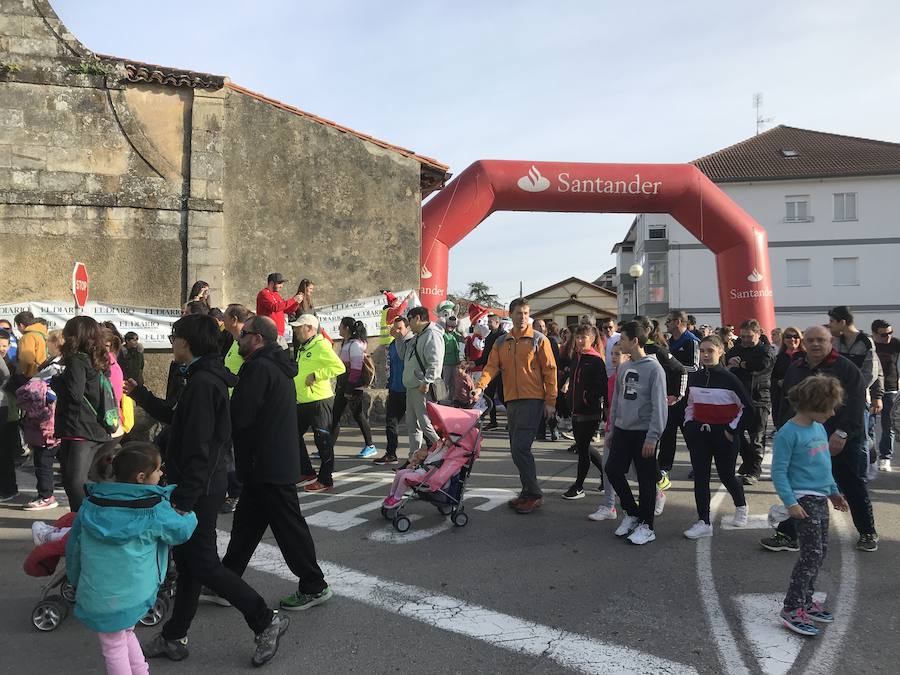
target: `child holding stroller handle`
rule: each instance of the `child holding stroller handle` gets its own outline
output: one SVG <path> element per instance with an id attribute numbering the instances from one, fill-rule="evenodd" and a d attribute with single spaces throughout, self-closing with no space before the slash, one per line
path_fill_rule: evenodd
<path id="1" fill-rule="evenodd" d="M 76 587 L 75 615 L 89 628 L 97 632 L 109 675 L 148 674 L 149 669 L 133 629 L 135 625 L 155 602 L 158 586 L 164 581 L 168 559 L 168 547 L 188 541 L 198 521 L 193 513 L 180 514 L 171 506 L 170 499 L 174 486 L 160 487 L 161 457 L 157 447 L 151 443 L 135 442 L 125 444 L 108 462 L 107 472 L 111 482 L 86 485 L 88 495 L 72 525 L 66 547 L 66 562 L 69 581 Z"/>

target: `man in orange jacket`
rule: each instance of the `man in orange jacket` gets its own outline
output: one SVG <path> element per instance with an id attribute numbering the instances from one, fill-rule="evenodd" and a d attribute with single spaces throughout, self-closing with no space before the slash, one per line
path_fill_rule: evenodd
<path id="1" fill-rule="evenodd" d="M 508 422 L 508 430 L 512 457 L 519 473 L 522 489 L 518 498 L 509 501 L 509 506 L 519 513 L 529 513 L 542 505 L 542 493 L 537 481 L 536 467 L 531 447 L 543 414 L 554 416 L 557 393 L 557 368 L 549 340 L 541 333 L 534 330 L 530 324 L 530 308 L 526 299 L 519 298 L 510 303 L 510 315 L 513 325 L 512 332 L 499 336 L 494 344 L 484 369 L 472 394 L 473 401 L 477 401 L 484 389 L 497 374 L 502 375 Z"/>

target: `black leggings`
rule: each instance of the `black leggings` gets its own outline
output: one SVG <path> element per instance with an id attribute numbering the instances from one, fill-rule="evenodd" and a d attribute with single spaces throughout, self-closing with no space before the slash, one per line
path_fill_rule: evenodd
<path id="1" fill-rule="evenodd" d="M 591 462 L 597 468 L 601 476 L 601 485 L 603 480 L 602 457 L 601 453 L 591 446 L 591 441 L 599 427 L 600 419 L 591 420 L 573 420 L 573 433 L 578 455 L 577 475 L 575 485 L 578 489 L 582 489 L 584 482 L 587 477 Z"/>
<path id="2" fill-rule="evenodd" d="M 606 465 L 606 477 L 614 487 L 623 509 L 627 515 L 639 518 L 640 522 L 645 523 L 652 529 L 656 502 L 658 465 L 655 452 L 649 457 L 643 457 L 642 451 L 647 432 L 646 430 L 626 430 L 616 427 L 613 431 L 613 435 Z M 632 461 L 635 465 L 639 486 L 640 507 L 636 503 L 626 476 Z"/>
<path id="3" fill-rule="evenodd" d="M 348 407 L 364 438 L 366 446 L 373 446 L 373 441 L 368 416 L 368 411 L 363 408 L 364 401 L 363 392 L 359 390 L 345 388 L 345 383 L 338 380 L 336 387 L 333 410 L 333 416 L 331 432 L 331 438 L 332 444 L 336 444 L 340 433 L 341 418 L 346 407 Z"/>
<path id="4" fill-rule="evenodd" d="M 694 475 L 694 493 L 696 506 L 699 518 L 706 523 L 710 524 L 710 494 L 711 464 L 714 459 L 719 479 L 729 492 L 736 506 L 745 506 L 746 502 L 742 482 L 735 476 L 735 469 L 739 440 L 735 431 L 731 441 L 725 437 L 725 425 L 702 425 L 689 421 L 684 428 Z"/>
<path id="5" fill-rule="evenodd" d="M 84 499 L 84 485 L 88 480 L 88 475 L 97 454 L 103 447 L 105 443 L 85 440 L 62 440 L 58 454 L 61 466 L 62 480 L 71 512 L 77 511 Z"/>

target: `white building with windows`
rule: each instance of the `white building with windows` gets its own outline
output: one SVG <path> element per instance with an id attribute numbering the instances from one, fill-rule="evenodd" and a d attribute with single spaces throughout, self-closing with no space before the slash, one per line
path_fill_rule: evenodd
<path id="1" fill-rule="evenodd" d="M 826 311 L 836 305 L 850 305 L 859 327 L 867 332 L 876 317 L 900 324 L 900 144 L 850 137 L 783 126 L 779 126 L 757 136 L 692 162 L 767 230 L 777 322 L 779 326 L 796 325 L 802 328 L 826 321 Z M 619 314 L 624 317 L 634 314 L 634 283 L 627 270 L 636 260 L 645 270 L 637 285 L 639 313 L 657 317 L 676 307 L 695 315 L 699 323 L 720 324 L 714 256 L 670 215 L 642 213 L 635 218 L 624 240 L 613 248 L 617 255 Z"/>

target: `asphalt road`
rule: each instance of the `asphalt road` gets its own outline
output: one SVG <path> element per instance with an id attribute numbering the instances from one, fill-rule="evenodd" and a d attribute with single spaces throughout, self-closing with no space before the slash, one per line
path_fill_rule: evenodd
<path id="1" fill-rule="evenodd" d="M 656 522 L 657 541 L 640 548 L 613 537 L 614 522 L 593 523 L 585 518 L 601 501 L 596 472 L 588 478 L 586 499 L 566 502 L 559 497 L 574 477 L 574 456 L 565 451 L 569 441 L 537 443 L 535 452 L 545 494 L 544 507 L 530 515 L 518 515 L 503 504 L 519 487 L 503 431 L 488 432 L 484 451 L 469 482 L 468 526 L 456 529 L 429 504 L 412 503 L 406 511 L 417 516 L 410 531 L 400 536 L 380 515 L 377 504 L 385 495 L 392 472 L 353 457 L 361 440 L 347 429 L 339 446 L 337 487 L 332 495 L 303 495 L 301 505 L 310 522 L 320 559 L 336 595 L 325 605 L 291 615 L 292 625 L 267 672 L 372 673 L 760 673 L 900 673 L 897 590 L 900 553 L 900 474 L 883 474 L 871 485 L 881 543 L 876 554 L 855 551 L 856 535 L 848 518 L 837 513 L 831 528 L 832 545 L 818 582 L 837 618 L 817 639 L 801 639 L 780 628 L 776 616 L 796 554 L 764 552 L 756 541 L 770 532 L 763 529 L 727 530 L 717 525 L 715 538 L 694 543 L 680 533 L 696 520 L 685 452 L 679 451 L 665 512 Z M 21 563 L 31 548 L 30 525 L 35 519 L 52 520 L 64 510 L 27 515 L 14 504 L 0 505 L 1 672 L 20 673 L 103 673 L 98 641 L 71 614 L 54 633 L 40 633 L 31 626 L 31 610 L 40 596 L 41 580 L 24 575 Z M 190 635 L 191 658 L 182 663 L 151 660 L 152 673 L 235 673 L 251 671 L 252 636 L 236 610 L 202 604 Z M 272 604 L 296 587 L 269 535 L 245 576 Z M 768 481 L 747 489 L 751 515 L 762 517 L 777 499 Z M 723 491 L 717 515 L 729 517 L 734 509 Z M 223 515 L 218 521 L 225 545 L 232 517 Z M 138 627 L 139 637 L 147 639 L 158 629 Z M 34 484 L 27 470 L 20 472 L 22 486 Z"/>

